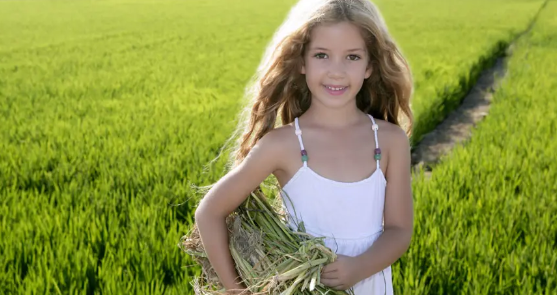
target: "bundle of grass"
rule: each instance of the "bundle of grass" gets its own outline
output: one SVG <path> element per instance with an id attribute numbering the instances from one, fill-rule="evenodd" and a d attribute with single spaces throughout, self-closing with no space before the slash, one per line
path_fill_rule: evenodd
<path id="1" fill-rule="evenodd" d="M 314 237 L 304 232 L 303 223 L 299 224 L 297 231 L 293 231 L 287 225 L 285 215 L 271 205 L 262 190 L 258 189 L 249 196 L 236 211 L 227 218 L 227 223 L 229 234 L 229 248 L 237 270 L 243 282 L 247 286 L 248 294 L 278 294 L 282 295 L 299 294 L 353 294 L 350 292 L 338 291 L 323 285 L 320 281 L 320 276 L 322 268 L 336 259 L 336 254 L 324 245 L 323 238 Z M 226 294 L 209 262 L 201 241 L 197 227 L 194 225 L 193 229 L 180 240 L 179 247 L 193 258 L 202 267 L 202 275 L 193 279 L 192 284 L 196 294 L 210 295 L 215 294 Z"/>

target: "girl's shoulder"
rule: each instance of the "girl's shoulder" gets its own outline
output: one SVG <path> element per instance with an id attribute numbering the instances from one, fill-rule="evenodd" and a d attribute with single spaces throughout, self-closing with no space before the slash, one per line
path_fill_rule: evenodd
<path id="1" fill-rule="evenodd" d="M 271 141 L 274 143 L 279 144 L 282 142 L 287 141 L 290 139 L 292 139 L 292 135 L 295 135 L 295 130 L 294 123 L 290 123 L 292 124 L 288 124 L 276 127 L 268 132 L 264 135 L 264 139 L 266 137 Z"/>
<path id="2" fill-rule="evenodd" d="M 409 147 L 409 138 L 406 132 L 402 127 L 387 121 L 380 119 L 375 119 L 378 126 L 378 134 L 380 145 L 384 147 L 382 149 L 387 151 L 396 148 L 404 148 Z"/>
<path id="3" fill-rule="evenodd" d="M 401 140 L 408 139 L 408 137 L 406 133 L 401 126 L 395 124 L 381 119 L 374 118 L 374 119 L 378 126 L 378 133 L 381 133 L 390 138 L 391 137 L 395 137 L 396 140 Z"/>
<path id="4" fill-rule="evenodd" d="M 378 126 L 378 137 L 379 145 L 385 158 L 385 164 L 383 168 L 388 179 L 392 171 L 393 172 L 398 173 L 397 171 L 402 171 L 410 162 L 410 142 L 407 134 L 404 129 L 397 125 L 383 120 L 375 119 Z"/>
<path id="5" fill-rule="evenodd" d="M 298 145 L 298 141 L 295 132 L 295 128 L 293 125 L 294 123 L 278 126 L 268 132 L 262 137 L 260 141 L 264 143 L 264 145 L 268 146 L 272 146 L 273 149 L 279 151 L 284 155 L 288 155 L 289 153 L 293 152 L 297 153 Z"/>
<path id="6" fill-rule="evenodd" d="M 298 139 L 295 133 L 295 128 L 292 123 L 275 128 L 265 134 L 258 143 L 259 148 L 270 157 L 274 157 L 276 161 L 276 170 L 291 170 L 291 167 L 297 165 L 297 162 L 292 162 L 296 157 L 292 156 L 300 154 L 300 148 Z"/>

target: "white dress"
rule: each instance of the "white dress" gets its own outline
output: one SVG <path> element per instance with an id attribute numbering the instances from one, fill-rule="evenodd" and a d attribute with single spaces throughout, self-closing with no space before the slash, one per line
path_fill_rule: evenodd
<path id="1" fill-rule="evenodd" d="M 303 165 L 288 182 L 283 186 L 281 194 L 283 201 L 283 207 L 291 217 L 289 221 L 291 227 L 296 230 L 298 222 L 303 221 L 307 233 L 320 237 L 325 237 L 324 244 L 338 254 L 349 256 L 357 256 L 366 251 L 383 232 L 383 215 L 385 195 L 386 180 L 377 160 L 377 167 L 374 173 L 366 179 L 355 182 L 341 182 L 326 178 L 318 174 L 307 165 L 307 159 L 302 140 L 302 134 L 297 118 L 295 118 L 296 134 L 299 140 L 302 152 Z M 355 295 L 374 295 L 393 294 L 391 265 L 383 270 L 357 283 L 353 288 Z M 377 137 L 377 126 L 373 117 L 369 114 L 375 135 L 376 153 L 380 153 Z"/>

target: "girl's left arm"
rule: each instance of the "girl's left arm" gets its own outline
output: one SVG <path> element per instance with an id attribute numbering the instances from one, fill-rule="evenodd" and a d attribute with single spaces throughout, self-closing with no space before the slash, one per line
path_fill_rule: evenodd
<path id="1" fill-rule="evenodd" d="M 407 250 L 411 241 L 413 230 L 413 204 L 411 183 L 410 152 L 410 147 L 408 138 L 402 129 L 397 128 L 391 137 L 392 140 L 388 155 L 388 169 L 386 177 L 387 181 L 384 212 L 384 231 L 368 250 L 359 256 L 354 260 L 358 269 L 357 273 L 361 275 L 361 279 L 366 278 L 384 269 L 392 264 L 400 258 Z"/>

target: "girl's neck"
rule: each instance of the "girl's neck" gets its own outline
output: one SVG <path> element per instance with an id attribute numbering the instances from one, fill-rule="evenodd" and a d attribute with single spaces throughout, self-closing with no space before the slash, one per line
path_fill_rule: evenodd
<path id="1" fill-rule="evenodd" d="M 309 108 L 303 115 L 305 120 L 325 128 L 335 130 L 341 130 L 357 124 L 362 119 L 361 117 L 363 113 L 355 104 L 347 104 L 345 108 L 329 108 L 322 105 L 312 104 Z"/>

